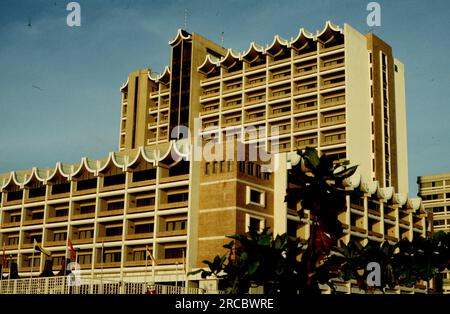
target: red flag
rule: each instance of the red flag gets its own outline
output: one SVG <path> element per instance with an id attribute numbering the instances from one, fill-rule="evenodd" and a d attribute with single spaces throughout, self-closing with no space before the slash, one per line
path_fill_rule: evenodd
<path id="1" fill-rule="evenodd" d="M 70 250 L 70 254 L 71 260 L 75 261 L 75 251 L 73 247 L 72 242 L 69 238 L 68 240 L 68 246 Z"/>

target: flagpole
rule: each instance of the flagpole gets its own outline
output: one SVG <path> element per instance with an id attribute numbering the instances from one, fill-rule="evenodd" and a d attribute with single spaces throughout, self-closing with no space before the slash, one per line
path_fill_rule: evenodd
<path id="1" fill-rule="evenodd" d="M 155 280 L 156 276 L 156 269 L 155 271 L 156 262 L 154 258 L 153 254 L 151 255 L 152 263 L 152 277 L 153 285 L 156 285 L 156 278 Z M 152 245 L 152 249 L 153 251 L 153 247 Z"/>
<path id="2" fill-rule="evenodd" d="M 3 280 L 3 275 L 5 264 L 6 259 L 5 248 L 5 243 L 3 240 L 3 250 L 2 261 L 2 265 L 0 275 L 0 280 Z"/>
<path id="3" fill-rule="evenodd" d="M 67 260 L 68 244 L 68 235 L 66 238 L 66 246 L 65 250 L 64 263 L 64 273 L 63 271 L 64 277 L 65 278 L 67 278 L 66 277 L 66 273 L 68 264 L 67 265 Z M 65 281 L 67 279 L 65 279 L 64 280 Z"/>
<path id="4" fill-rule="evenodd" d="M 182 278 L 182 286 L 186 286 L 185 282 L 186 280 L 186 273 L 185 256 L 185 252 L 186 251 L 182 250 L 182 257 L 183 275 L 184 278 Z"/>
<path id="5" fill-rule="evenodd" d="M 30 277 L 32 280 L 33 275 L 34 261 L 35 249 L 33 246 L 32 258 L 30 272 Z"/>
<path id="6" fill-rule="evenodd" d="M 103 292 L 103 275 L 104 253 L 104 241 L 102 242 L 101 259 L 101 284 L 102 294 Z"/>
<path id="7" fill-rule="evenodd" d="M 33 245 L 32 259 L 31 264 L 30 272 L 29 289 L 29 293 L 31 293 L 31 286 L 33 275 L 34 260 L 35 246 Z"/>
<path id="8" fill-rule="evenodd" d="M 175 283 L 175 287 L 179 286 L 178 285 L 178 261 L 176 261 L 176 265 L 175 276 L 176 277 L 175 280 L 176 278 Z"/>
<path id="9" fill-rule="evenodd" d="M 145 288 L 147 292 L 147 278 L 148 262 L 148 245 L 146 245 L 145 258 Z"/>
<path id="10" fill-rule="evenodd" d="M 11 279 L 11 274 L 12 258 L 12 254 L 10 254 L 9 257 L 9 270 L 8 279 Z"/>

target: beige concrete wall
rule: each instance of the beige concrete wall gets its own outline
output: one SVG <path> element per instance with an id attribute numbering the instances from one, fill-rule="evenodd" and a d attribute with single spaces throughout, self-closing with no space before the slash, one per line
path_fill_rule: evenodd
<path id="1" fill-rule="evenodd" d="M 396 59 L 394 61 L 397 71 L 394 71 L 395 88 L 396 88 L 395 94 L 397 137 L 397 150 L 398 158 L 397 162 L 398 176 L 398 192 L 404 193 L 408 193 L 408 160 L 407 137 L 406 110 L 405 85 L 404 72 L 405 71 L 403 63 Z"/>
<path id="2" fill-rule="evenodd" d="M 346 124 L 347 158 L 353 164 L 358 165 L 358 171 L 365 180 L 371 181 L 372 166 L 371 127 L 371 110 L 370 87 L 369 57 L 366 45 L 366 37 L 347 24 L 344 25 L 345 43 L 345 61 L 346 83 Z"/>

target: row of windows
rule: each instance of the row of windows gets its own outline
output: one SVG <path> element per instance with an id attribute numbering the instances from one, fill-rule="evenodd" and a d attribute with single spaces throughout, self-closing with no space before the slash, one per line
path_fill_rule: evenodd
<path id="1" fill-rule="evenodd" d="M 262 172 L 262 168 L 261 165 L 248 161 L 249 162 L 243 161 L 239 161 L 238 164 L 238 168 L 239 172 L 244 173 L 245 173 L 250 176 L 255 176 L 260 179 L 269 180 L 270 178 L 270 173 L 268 172 Z"/>
<path id="2" fill-rule="evenodd" d="M 156 179 L 156 169 L 152 168 L 133 172 L 132 179 L 133 183 Z M 103 187 L 107 187 L 121 185 L 125 184 L 125 173 L 117 174 L 103 177 Z M 97 178 L 94 177 L 77 181 L 75 182 L 76 191 L 83 191 L 97 188 Z M 71 184 L 70 182 L 69 182 L 55 184 L 50 186 L 50 194 L 55 195 L 69 193 Z M 183 162 L 173 167 L 169 171 L 169 176 L 175 176 L 189 173 L 189 167 L 187 162 Z M 28 198 L 44 197 L 46 193 L 46 186 L 42 186 L 37 188 L 30 188 L 28 192 Z M 23 197 L 23 190 L 19 190 L 15 191 L 6 192 L 6 199 L 8 202 L 21 200 Z"/>
<path id="3" fill-rule="evenodd" d="M 450 219 L 444 220 L 446 219 L 442 219 L 440 220 L 434 220 L 433 223 L 434 226 L 444 226 L 447 220 L 447 224 L 449 224 L 450 226 Z"/>
<path id="4" fill-rule="evenodd" d="M 421 188 L 441 187 L 443 187 L 445 182 L 446 187 L 447 186 L 450 186 L 450 180 L 440 180 L 436 181 L 428 182 L 421 183 Z"/>
<path id="5" fill-rule="evenodd" d="M 182 258 L 186 256 L 186 248 L 182 247 L 178 247 L 174 248 L 168 248 L 164 249 L 163 254 L 163 259 L 175 259 Z M 100 259 L 99 263 L 120 263 L 122 258 L 122 253 L 119 251 L 105 251 L 102 258 L 99 252 Z M 33 258 L 30 256 L 23 255 L 23 260 L 22 267 L 29 267 L 33 264 L 36 268 L 40 263 L 40 257 L 36 256 Z M 81 265 L 87 265 L 92 264 L 93 259 L 91 253 L 84 252 L 83 254 L 78 254 L 77 258 L 77 262 Z M 147 257 L 146 254 L 146 248 L 140 249 L 133 249 L 132 256 L 132 261 L 145 261 Z M 65 259 L 62 255 L 60 256 L 53 256 L 51 260 L 53 265 L 56 266 L 63 265 Z M 10 261 L 17 262 L 16 258 L 13 257 Z"/>
<path id="6" fill-rule="evenodd" d="M 439 200 L 444 199 L 444 193 L 438 193 L 440 194 L 423 195 L 421 196 L 423 200 L 427 201 L 430 200 Z M 450 199 L 450 193 L 445 193 L 445 197 L 448 199 Z"/>
<path id="7" fill-rule="evenodd" d="M 205 175 L 232 172 L 233 170 L 233 162 L 231 161 L 215 161 L 211 162 L 206 162 L 205 165 Z"/>
<path id="8" fill-rule="evenodd" d="M 164 231 L 181 231 L 187 229 L 187 219 L 179 219 L 177 220 L 172 220 L 164 222 L 163 221 Z M 154 225 L 153 221 L 148 223 L 142 223 L 134 225 L 134 232 L 128 234 L 139 234 L 154 233 Z M 74 235 L 74 239 L 93 239 L 94 235 L 94 228 L 92 227 L 76 231 L 78 235 Z M 122 226 L 107 226 L 105 229 L 105 237 L 109 237 L 120 236 L 123 234 L 123 230 Z M 59 232 L 54 232 L 48 241 L 67 241 L 67 231 L 61 231 Z M 14 234 L 12 235 L 8 235 L 5 240 L 5 244 L 10 245 L 19 245 L 19 234 Z M 43 242 L 42 241 L 42 233 L 29 235 L 29 243 L 31 243 L 35 240 L 39 243 Z"/>

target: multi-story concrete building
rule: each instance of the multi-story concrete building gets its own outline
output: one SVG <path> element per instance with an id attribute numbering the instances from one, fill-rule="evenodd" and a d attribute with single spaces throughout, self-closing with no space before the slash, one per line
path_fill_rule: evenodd
<path id="1" fill-rule="evenodd" d="M 433 232 L 441 231 L 450 232 L 450 173 L 446 173 L 442 174 L 419 176 L 417 182 L 419 186 L 419 195 L 422 199 L 424 208 L 432 217 Z M 443 273 L 442 272 L 443 282 L 444 293 L 450 293 L 450 272 L 447 271 Z"/>
<path id="2" fill-rule="evenodd" d="M 45 263 L 33 250 L 34 239 L 52 252 L 53 266 L 59 269 L 66 252 L 68 238 L 78 250 L 77 257 L 83 275 L 163 283 L 188 280 L 185 273 L 202 265 L 201 261 L 220 253 L 228 235 L 245 232 L 251 224 L 270 227 L 275 234 L 287 232 L 294 236 L 308 237 L 310 220 L 296 216 L 296 205 L 283 202 L 288 183 L 287 169 L 298 162 L 297 150 L 309 146 L 359 165 L 358 173 L 347 182 L 349 189 L 356 192 L 347 198 L 348 208 L 340 217 L 345 229 L 344 241 L 355 238 L 364 243 L 370 240 L 396 242 L 402 237 L 425 236 L 429 230 L 420 199 L 408 198 L 405 106 L 403 65 L 394 58 L 390 47 L 373 34 L 363 35 L 347 25 L 342 29 L 328 22 L 323 30 L 314 35 L 302 29 L 290 42 L 275 35 L 273 43 L 264 48 L 254 43 L 242 54 L 222 47 L 196 34 L 180 30 L 171 42 L 171 64 L 160 76 L 147 69 L 132 72 L 121 89 L 122 102 L 119 150 L 102 160 L 83 159 L 76 165 L 57 164 L 54 168 L 9 173 L 2 176 L 1 223 L 1 239 L 11 260 L 17 261 L 20 275 L 42 271 Z M 215 282 L 201 281 L 199 277 L 191 277 L 188 285 L 216 290 Z M 204 159 L 206 151 L 217 153 L 225 145 L 233 151 L 224 158 Z M 260 155 L 252 159 L 255 148 L 260 152 L 270 152 L 268 161 Z M 146 247 L 151 250 L 153 259 L 146 259 Z M 343 291 L 353 291 L 350 285 Z"/>

